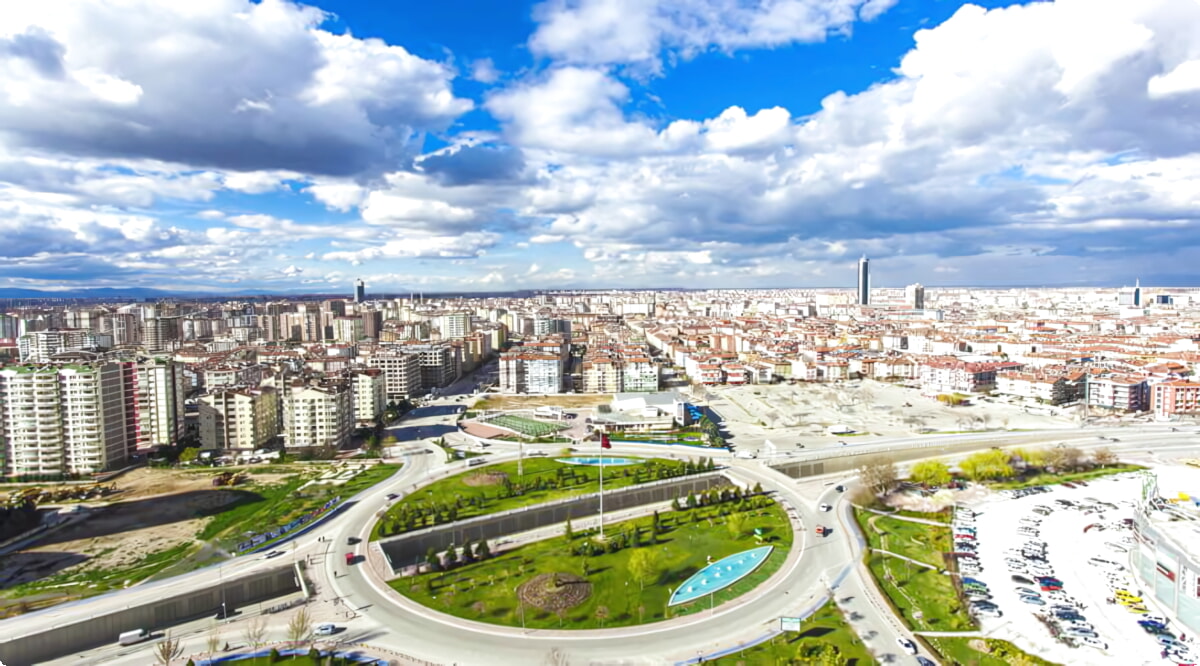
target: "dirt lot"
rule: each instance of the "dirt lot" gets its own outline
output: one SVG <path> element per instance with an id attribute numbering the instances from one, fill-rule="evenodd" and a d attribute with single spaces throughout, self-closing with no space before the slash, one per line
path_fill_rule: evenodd
<path id="1" fill-rule="evenodd" d="M 122 475 L 113 481 L 119 492 L 107 499 L 111 504 L 87 503 L 69 525 L 51 533 L 31 547 L 0 558 L 0 590 L 46 577 L 128 569 L 147 556 L 190 543 L 208 518 L 198 517 L 199 512 L 223 506 L 237 500 L 237 491 L 212 486 L 212 474 L 174 470 L 142 469 Z M 249 480 L 254 483 L 272 483 L 287 476 L 279 474 L 252 474 Z"/>
<path id="2" fill-rule="evenodd" d="M 486 409 L 533 409 L 540 406 L 554 406 L 566 408 L 578 408 L 593 407 L 600 404 L 608 404 L 612 402 L 612 396 L 606 394 L 534 396 L 504 395 L 491 394 L 484 399 L 475 402 L 472 408 L 477 410 Z"/>

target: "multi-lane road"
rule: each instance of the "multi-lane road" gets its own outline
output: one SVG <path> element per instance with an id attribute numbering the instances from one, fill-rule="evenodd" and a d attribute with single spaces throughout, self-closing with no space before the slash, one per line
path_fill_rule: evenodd
<path id="1" fill-rule="evenodd" d="M 735 477 L 773 489 L 794 514 L 800 531 L 797 541 L 800 546 L 770 582 L 738 600 L 702 614 L 640 627 L 570 632 L 499 627 L 458 619 L 415 605 L 391 592 L 382 580 L 382 555 L 375 551 L 355 566 L 345 566 L 344 552 L 368 553 L 370 527 L 389 493 L 409 494 L 431 479 L 462 470 L 464 462 L 448 463 L 441 450 L 429 442 L 453 428 L 453 414 L 462 404 L 451 394 L 416 409 L 392 429 L 402 439 L 403 468 L 387 481 L 356 496 L 346 510 L 303 535 L 285 548 L 288 559 L 307 559 L 316 597 L 309 605 L 317 621 L 332 621 L 345 628 L 336 638 L 347 643 L 360 643 L 439 664 L 522 664 L 550 662 L 581 664 L 674 664 L 716 654 L 776 630 L 781 616 L 796 616 L 834 593 L 855 619 L 855 628 L 879 656 L 896 663 L 917 663 L 898 649 L 896 638 L 910 635 L 886 608 L 860 570 L 861 545 L 842 494 L 834 489 L 836 477 L 793 481 L 759 461 L 720 456 Z M 281 563 L 251 556 L 175 578 L 4 621 L 0 626 L 10 636 L 210 584 L 222 576 L 231 576 Z M 1163 426 L 939 437 L 947 442 L 977 441 L 981 448 L 999 443 L 1040 440 L 1085 446 L 1103 444 L 1139 457 L 1163 444 L 1170 449 L 1200 441 L 1195 432 L 1177 432 Z M 152 647 L 127 648 L 110 646 L 53 663 L 145 664 Z M 174 628 L 173 634 L 183 640 L 186 654 L 203 654 L 214 620 L 208 619 Z M 223 642 L 238 646 L 243 624 L 255 621 L 255 608 L 219 626 Z M 270 638 L 282 640 L 289 615 L 267 615 Z M 624 453 L 661 456 L 662 448 L 627 446 Z M 833 524 L 833 535 L 821 539 L 812 532 L 815 524 Z M 882 449 L 904 446 L 905 440 L 888 440 L 869 446 Z M 817 507 L 824 502 L 834 505 L 834 511 L 822 514 Z M 498 456 L 516 455 L 499 445 L 492 448 Z M 363 540 L 355 546 L 347 545 L 351 536 Z"/>

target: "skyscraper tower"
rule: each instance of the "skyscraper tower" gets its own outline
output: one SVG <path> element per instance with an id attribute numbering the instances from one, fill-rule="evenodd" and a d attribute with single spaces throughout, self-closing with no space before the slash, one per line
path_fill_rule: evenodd
<path id="1" fill-rule="evenodd" d="M 870 301 L 870 288 L 869 261 L 865 255 L 860 258 L 858 266 L 858 277 L 857 296 L 859 305 L 869 305 Z"/>
<path id="2" fill-rule="evenodd" d="M 1133 292 L 1133 307 L 1142 307 L 1142 297 L 1140 285 L 1140 278 L 1135 280 L 1135 286 Z"/>
<path id="3" fill-rule="evenodd" d="M 919 310 L 924 309 L 925 288 L 919 282 L 906 287 L 905 294 L 906 305 L 910 308 Z"/>
<path id="4" fill-rule="evenodd" d="M 354 297 L 355 303 L 363 303 L 365 300 L 365 286 L 364 281 L 360 279 L 356 281 L 355 290 L 355 295 Z"/>

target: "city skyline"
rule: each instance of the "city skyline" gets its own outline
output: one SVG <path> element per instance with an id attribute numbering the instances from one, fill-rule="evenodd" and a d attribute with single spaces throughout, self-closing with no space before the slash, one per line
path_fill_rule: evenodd
<path id="1" fill-rule="evenodd" d="M 353 0 L 316 2 L 221 0 L 188 12 L 140 0 L 120 9 L 98 3 L 6 7 L 0 34 L 0 210 L 6 243 L 0 288 L 148 287 L 215 294 L 245 291 L 342 293 L 359 277 L 376 293 L 583 288 L 852 288 L 855 257 L 870 256 L 876 286 L 1098 286 L 1199 284 L 1194 179 L 1200 142 L 1189 112 L 1200 90 L 1200 50 L 1188 36 L 1200 28 L 1200 8 L 1186 0 L 943 3 L 932 0 L 843 0 L 819 11 L 809 0 L 737 4 L 705 0 L 522 2 L 501 10 L 479 0 L 385 8 Z"/>

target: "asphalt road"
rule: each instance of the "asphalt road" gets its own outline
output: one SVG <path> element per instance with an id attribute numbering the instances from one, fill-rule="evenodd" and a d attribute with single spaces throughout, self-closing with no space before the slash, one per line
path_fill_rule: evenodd
<path id="1" fill-rule="evenodd" d="M 658 664 L 683 662 L 716 653 L 777 630 L 779 617 L 796 615 L 825 598 L 831 585 L 847 611 L 853 613 L 855 627 L 882 660 L 894 663 L 915 663 L 915 658 L 900 652 L 895 638 L 909 635 L 875 595 L 859 568 L 861 547 L 845 502 L 831 488 L 835 477 L 797 482 L 766 467 L 761 460 L 742 460 L 720 455 L 736 477 L 777 490 L 779 498 L 792 508 L 803 527 L 798 542 L 804 545 L 765 586 L 712 612 L 640 627 L 572 632 L 511 629 L 457 619 L 412 604 L 391 592 L 380 580 L 382 555 L 376 551 L 350 568 L 343 562 L 349 536 L 363 539 L 354 552 L 364 554 L 373 517 L 386 506 L 386 493 L 407 494 L 428 480 L 465 468 L 465 462 L 446 463 L 441 450 L 426 441 L 405 442 L 404 468 L 389 480 L 358 495 L 347 510 L 286 546 L 289 558 L 306 558 L 315 564 L 309 568 L 316 590 L 315 608 L 329 609 L 345 630 L 336 637 L 342 641 L 363 643 L 434 662 L 450 664 Z M 7 620 L 0 624 L 6 635 L 20 635 L 48 625 L 98 614 L 204 585 L 219 578 L 279 563 L 251 556 L 182 576 Z M 1037 439 L 1081 445 L 1104 445 L 1141 454 L 1162 442 L 1172 448 L 1197 439 L 1194 432 L 1170 432 L 1165 425 L 1035 433 L 998 433 L 939 437 L 947 441 L 979 441 L 982 448 L 995 442 Z M 113 646 L 51 663 L 145 664 L 152 660 L 150 644 L 138 650 Z M 395 427 L 433 432 L 460 403 L 452 395 L 415 410 Z M 202 635 L 213 625 L 210 619 L 175 628 L 190 655 L 204 652 Z M 268 616 L 271 636 L 282 637 L 288 615 Z M 830 523 L 837 516 L 834 534 L 821 540 L 812 533 L 813 525 Z M 253 611 L 225 626 L 226 636 L 237 636 L 239 623 L 252 621 Z M 646 455 L 661 454 L 660 447 L 623 447 L 623 452 Z M 836 505 L 833 514 L 818 512 L 821 501 Z M 1100 434 L 1121 438 L 1119 442 L 1100 441 Z M 897 446 L 899 439 L 871 446 Z"/>

